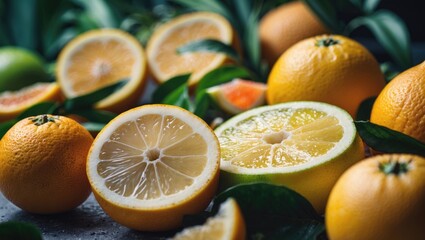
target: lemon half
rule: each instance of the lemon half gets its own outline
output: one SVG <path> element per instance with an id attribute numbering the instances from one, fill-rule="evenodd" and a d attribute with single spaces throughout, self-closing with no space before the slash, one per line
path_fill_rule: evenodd
<path id="1" fill-rule="evenodd" d="M 305 197 L 311 202 L 318 212 L 323 213 L 331 188 L 345 169 L 364 157 L 363 146 L 354 126 L 351 116 L 345 111 L 337 107 L 328 104 L 317 102 L 290 102 L 281 104 L 260 107 L 242 113 L 225 122 L 215 130 L 221 146 L 221 163 L 222 177 L 221 182 L 224 187 L 247 182 L 267 182 L 280 185 L 284 185 L 296 191 Z"/>

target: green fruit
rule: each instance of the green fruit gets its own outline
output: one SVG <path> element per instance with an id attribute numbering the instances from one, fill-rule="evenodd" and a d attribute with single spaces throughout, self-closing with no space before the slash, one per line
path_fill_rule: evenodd
<path id="1" fill-rule="evenodd" d="M 43 82 L 48 81 L 49 77 L 47 73 L 44 68 L 42 60 L 37 56 L 29 51 L 24 49 L 13 47 L 4 47 L 0 49 L 0 92 L 7 91 L 14 91 L 38 82 Z"/>

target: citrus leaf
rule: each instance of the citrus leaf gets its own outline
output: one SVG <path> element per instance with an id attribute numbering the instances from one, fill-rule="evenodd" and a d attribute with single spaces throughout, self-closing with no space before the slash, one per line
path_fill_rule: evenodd
<path id="1" fill-rule="evenodd" d="M 374 35 L 376 39 L 384 48 L 392 58 L 402 69 L 406 69 L 412 66 L 412 59 L 410 41 L 410 36 L 407 27 L 401 18 L 400 18 L 392 12 L 385 10 L 381 10 L 369 15 L 355 18 L 348 23 L 346 31 L 350 34 L 355 29 L 362 26 L 366 26 Z"/>
<path id="2" fill-rule="evenodd" d="M 128 79 L 124 79 L 119 81 L 118 82 L 102 88 L 90 93 L 80 96 L 73 98 L 68 99 L 63 103 L 64 109 L 67 112 L 71 112 L 76 109 L 83 108 L 91 108 L 94 104 L 107 97 L 122 87 L 127 83 Z"/>
<path id="3" fill-rule="evenodd" d="M 224 4 L 219 1 L 213 0 L 199 0 L 195 1 L 191 0 L 173 0 L 173 2 L 177 3 L 187 8 L 192 9 L 199 11 L 204 11 L 213 12 L 221 15 L 226 18 L 231 22 L 234 27 L 235 25 L 235 21 L 232 14 L 227 8 Z"/>
<path id="4" fill-rule="evenodd" d="M 76 109 L 67 113 L 69 114 L 75 114 L 81 116 L 85 118 L 91 122 L 102 123 L 106 124 L 107 123 L 117 116 L 117 114 L 108 111 L 93 109 Z"/>
<path id="5" fill-rule="evenodd" d="M 14 45 L 29 49 L 35 51 L 39 42 L 37 27 L 38 22 L 37 15 L 37 0 L 27 0 L 25 1 L 8 1 L 9 7 L 6 13 L 7 14 L 8 24 L 12 38 L 13 36 Z"/>
<path id="6" fill-rule="evenodd" d="M 101 131 L 106 124 L 104 123 L 90 122 L 89 122 L 82 123 L 82 126 L 85 127 L 88 131 L 97 132 Z"/>
<path id="7" fill-rule="evenodd" d="M 18 120 L 14 119 L 12 120 L 11 120 L 4 122 L 0 123 L 0 140 L 12 126 L 18 122 Z"/>
<path id="8" fill-rule="evenodd" d="M 163 83 L 158 87 L 156 89 L 152 95 L 152 102 L 157 103 L 161 102 L 172 92 L 179 87 L 184 84 L 189 80 L 190 76 L 190 74 L 186 74 L 184 75 L 180 75 L 172 78 L 168 80 Z"/>
<path id="9" fill-rule="evenodd" d="M 363 7 L 363 11 L 368 14 L 372 13 L 376 8 L 381 1 L 382 0 L 364 0 Z"/>
<path id="10" fill-rule="evenodd" d="M 9 239 L 30 240 L 42 240 L 42 235 L 40 231 L 37 227 L 32 224 L 24 222 L 11 221 L 7 221 L 9 222 L 0 223 L 0 239 Z"/>
<path id="11" fill-rule="evenodd" d="M 81 0 L 74 0 L 72 1 L 84 7 L 87 16 L 89 16 L 100 26 L 98 27 L 109 28 L 117 28 L 119 24 L 120 19 L 119 19 L 117 14 L 114 10 L 109 4 L 108 1 L 102 0 L 93 0 L 89 1 Z"/>
<path id="12" fill-rule="evenodd" d="M 162 103 L 167 104 L 178 106 L 188 110 L 192 112 L 194 111 L 194 107 L 190 99 L 188 87 L 189 86 L 185 83 L 166 96 Z"/>
<path id="13" fill-rule="evenodd" d="M 183 54 L 189 52 L 210 52 L 221 53 L 226 55 L 232 59 L 236 61 L 239 61 L 239 57 L 236 51 L 230 46 L 220 41 L 212 39 L 205 39 L 203 40 L 196 40 L 188 43 L 180 47 L 176 50 L 178 54 Z"/>
<path id="14" fill-rule="evenodd" d="M 210 105 L 210 98 L 206 91 L 204 91 L 200 93 L 200 94 L 196 96 L 195 105 L 194 114 L 200 117 L 200 118 L 204 118 L 207 112 Z"/>
<path id="15" fill-rule="evenodd" d="M 197 95 L 202 91 L 207 89 L 210 87 L 224 83 L 228 82 L 235 78 L 251 78 L 251 74 L 246 68 L 237 66 L 227 65 L 213 70 L 206 74 L 199 82 L 195 91 L 195 95 Z"/>
<path id="16" fill-rule="evenodd" d="M 360 136 L 367 145 L 373 149 L 381 152 L 390 153 L 408 153 L 420 155 L 425 157 L 425 144 L 409 136 L 397 131 L 366 121 L 355 121 L 356 128 Z"/>
<path id="17" fill-rule="evenodd" d="M 338 19 L 336 6 L 337 5 L 333 4 L 331 0 L 303 0 L 310 8 L 321 21 L 323 24 L 332 30 L 332 32 L 339 33 L 343 32 L 343 28 L 344 24 Z"/>
<path id="18" fill-rule="evenodd" d="M 323 219 L 316 212 L 312 205 L 303 197 L 294 191 L 283 186 L 278 186 L 265 183 L 253 183 L 249 184 L 243 184 L 232 187 L 219 194 L 213 201 L 211 208 L 212 212 L 216 213 L 221 203 L 230 197 L 235 199 L 240 207 L 246 223 L 249 239 L 255 239 L 261 236 L 265 239 L 314 239 L 324 232 L 324 226 Z"/>
<path id="19" fill-rule="evenodd" d="M 356 114 L 356 120 L 360 120 L 365 121 L 370 120 L 371 111 L 374 103 L 376 99 L 376 97 L 371 97 L 362 101 L 360 105 Z"/>

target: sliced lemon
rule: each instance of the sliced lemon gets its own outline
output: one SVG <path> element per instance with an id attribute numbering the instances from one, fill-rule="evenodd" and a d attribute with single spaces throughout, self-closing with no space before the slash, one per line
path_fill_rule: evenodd
<path id="1" fill-rule="evenodd" d="M 38 103 L 46 101 L 61 101 L 63 97 L 61 93 L 60 89 L 57 83 L 40 82 L 28 86 L 16 91 L 5 91 L 0 94 L 0 121 L 9 120 L 17 116 L 24 111 L 30 107 Z"/>
<path id="2" fill-rule="evenodd" d="M 157 28 L 147 43 L 147 55 L 151 72 L 154 78 L 161 84 L 172 77 L 183 74 L 192 73 L 189 82 L 191 86 L 195 84 L 208 72 L 222 65 L 229 59 L 223 54 L 207 52 L 197 52 L 178 54 L 177 49 L 186 44 L 195 40 L 212 39 L 218 40 L 229 45 L 235 44 L 235 34 L 229 22 L 223 17 L 215 13 L 203 12 L 195 12 L 182 15 L 173 19 Z"/>
<path id="3" fill-rule="evenodd" d="M 135 105 L 141 96 L 146 78 L 147 68 L 147 64 L 144 50 L 140 43 L 131 35 L 120 30 L 114 29 L 103 29 L 99 30 L 93 30 L 80 35 L 65 46 L 59 56 L 57 66 L 57 79 L 66 97 L 71 98 L 83 95 L 119 81 L 126 79 L 127 83 L 119 90 L 96 104 L 97 108 L 120 112 L 127 110 Z"/>
<path id="4" fill-rule="evenodd" d="M 220 240 L 244 240 L 245 238 L 246 232 L 244 220 L 241 212 L 237 203 L 234 199 L 230 198 L 224 202 L 220 205 L 219 212 L 213 217 L 207 219 L 206 223 L 200 226 L 196 226 L 185 229 L 181 232 L 175 235 L 171 240 L 207 240 L 211 239 Z"/>
<path id="5" fill-rule="evenodd" d="M 246 182 L 259 181 L 268 182 L 289 187 L 296 191 L 308 199 L 319 213 L 323 213 L 331 189 L 342 172 L 356 162 L 364 157 L 364 152 L 362 143 L 356 132 L 351 116 L 342 109 L 328 104 L 316 102 L 292 102 L 261 107 L 244 112 L 232 118 L 224 123 L 215 130 L 221 146 L 221 159 L 222 181 L 225 186 Z"/>
<path id="6" fill-rule="evenodd" d="M 134 229 L 148 231 L 162 231 L 176 228 L 180 226 L 183 215 L 197 213 L 203 210 L 211 200 L 215 193 L 218 183 L 220 153 L 218 141 L 212 130 L 204 121 L 188 111 L 178 107 L 165 105 L 145 105 L 122 113 L 105 126 L 97 136 L 88 155 L 87 174 L 95 196 L 100 205 L 109 216 L 119 223 Z"/>

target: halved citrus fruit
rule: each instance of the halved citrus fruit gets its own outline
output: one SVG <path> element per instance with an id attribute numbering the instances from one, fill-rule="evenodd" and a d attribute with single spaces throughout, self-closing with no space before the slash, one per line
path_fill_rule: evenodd
<path id="1" fill-rule="evenodd" d="M 229 45 L 235 44 L 236 37 L 231 25 L 225 18 L 215 13 L 203 12 L 196 12 L 182 15 L 158 27 L 154 32 L 147 44 L 147 55 L 150 69 L 153 76 L 160 84 L 175 76 L 188 73 L 192 74 L 189 80 L 189 85 L 193 86 L 208 72 L 224 64 L 229 59 L 223 54 L 208 52 L 197 52 L 178 54 L 177 49 L 186 44 L 195 40 L 212 39 L 218 40 Z"/>
<path id="2" fill-rule="evenodd" d="M 217 103 L 223 110 L 231 114 L 236 114 L 259 106 L 265 104 L 265 93 L 267 88 L 267 84 L 247 80 L 239 79 L 235 79 L 231 81 L 231 82 L 212 87 L 207 90 L 207 92 Z"/>
<path id="3" fill-rule="evenodd" d="M 34 105 L 41 102 L 48 101 L 58 101 L 62 100 L 62 95 L 59 86 L 55 83 L 41 82 L 23 88 L 19 90 L 15 91 L 7 91 L 0 93 L 0 121 L 10 120 L 17 116 L 25 110 Z"/>
<path id="4" fill-rule="evenodd" d="M 208 205 L 215 193 L 218 183 L 220 152 L 218 141 L 211 128 L 200 118 L 188 111 L 178 107 L 166 105 L 145 105 L 122 113 L 105 126 L 97 136 L 88 155 L 87 170 L 88 177 L 94 194 L 100 205 L 109 216 L 119 223 L 134 229 L 148 231 L 159 231 L 172 229 L 180 227 L 183 215 L 196 213 L 201 211 Z"/>
<path id="5" fill-rule="evenodd" d="M 241 212 L 237 203 L 234 199 L 230 198 L 224 202 L 220 205 L 219 212 L 213 217 L 207 219 L 206 223 L 200 226 L 196 226 L 185 229 L 181 232 L 175 235 L 171 240 L 206 240 L 210 239 L 223 240 L 245 240 L 246 230 L 244 220 Z"/>
<path id="6" fill-rule="evenodd" d="M 59 56 L 57 66 L 57 76 L 58 82 L 66 97 L 71 98 L 78 96 L 83 95 L 119 81 L 126 79 L 127 83 L 119 90 L 96 104 L 96 108 L 117 112 L 121 112 L 134 106 L 140 99 L 146 81 L 147 65 L 145 54 L 142 45 L 131 35 L 120 30 L 112 29 L 102 29 L 100 30 L 93 30 L 80 35 L 65 46 Z"/>
<path id="7" fill-rule="evenodd" d="M 221 163 L 222 177 L 220 182 L 225 186 L 234 185 L 240 183 L 257 181 L 268 182 L 279 185 L 284 185 L 296 191 L 308 199 L 319 213 L 324 213 L 326 202 L 332 187 L 344 170 L 365 156 L 362 143 L 356 132 L 351 116 L 340 108 L 320 102 L 291 102 L 281 104 L 260 107 L 242 113 L 230 119 L 218 127 L 215 132 L 219 139 L 221 150 Z"/>

